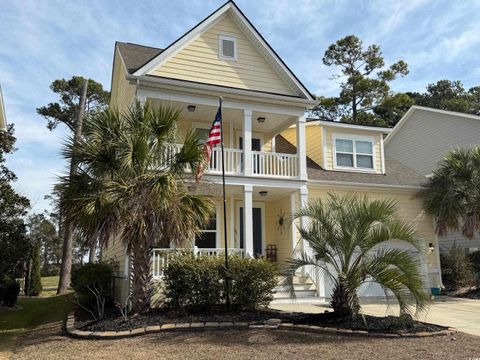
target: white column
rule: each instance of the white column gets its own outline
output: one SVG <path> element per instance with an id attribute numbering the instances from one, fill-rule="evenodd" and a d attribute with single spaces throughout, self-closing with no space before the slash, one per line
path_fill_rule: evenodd
<path id="1" fill-rule="evenodd" d="M 253 256 L 254 252 L 253 243 L 253 226 L 252 201 L 253 185 L 244 185 L 244 214 L 243 219 L 244 227 L 243 231 L 244 239 L 244 244 L 245 252 L 246 256 Z"/>
<path id="2" fill-rule="evenodd" d="M 298 170 L 299 176 L 301 180 L 307 180 L 306 153 L 306 132 L 305 128 L 306 120 L 305 116 L 300 116 L 302 117 L 298 117 L 296 126 L 297 148 L 297 154 L 299 158 L 298 163 Z"/>
<path id="3" fill-rule="evenodd" d="M 297 228 L 295 223 L 294 221 L 291 225 L 292 246 L 292 255 L 295 256 L 295 251 L 298 250 L 302 250 L 298 248 Z M 290 214 L 293 220 L 294 217 L 296 212 L 296 204 L 297 192 L 293 190 L 290 194 L 291 214 Z"/>
<path id="4" fill-rule="evenodd" d="M 244 176 L 252 176 L 252 156 L 251 152 L 252 130 L 252 109 L 244 109 L 244 113 L 243 136 L 243 142 L 244 164 Z"/>
<path id="5" fill-rule="evenodd" d="M 229 198 L 229 226 L 229 246 L 233 247 L 237 247 L 236 242 L 234 238 L 235 234 L 234 228 L 235 224 L 234 225 L 235 217 L 234 196 L 232 193 Z"/>

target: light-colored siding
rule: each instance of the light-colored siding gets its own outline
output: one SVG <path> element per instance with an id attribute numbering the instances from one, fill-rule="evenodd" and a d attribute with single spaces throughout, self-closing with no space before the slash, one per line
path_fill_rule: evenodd
<path id="1" fill-rule="evenodd" d="M 229 15 L 225 15 L 204 33 L 200 35 L 184 48 L 163 64 L 153 70 L 148 74 L 159 76 L 239 88 L 290 95 L 296 95 L 252 44 L 237 26 Z M 235 37 L 237 41 L 238 56 L 236 61 L 218 59 L 219 34 Z"/>
<path id="2" fill-rule="evenodd" d="M 462 147 L 469 148 L 480 144 L 480 120 L 471 119 L 434 112 L 421 109 L 416 109 L 411 116 L 385 144 L 385 149 L 386 155 L 403 163 L 423 175 L 430 175 L 437 164 L 444 156 L 447 152 L 457 147 Z"/>
<path id="3" fill-rule="evenodd" d="M 323 143 L 322 145 L 323 138 L 323 131 L 321 127 L 317 126 L 306 126 L 306 152 L 307 156 L 317 163 L 318 165 L 323 166 Z M 297 147 L 296 128 L 291 127 L 282 132 L 281 135 L 292 144 Z"/>
<path id="4" fill-rule="evenodd" d="M 117 108 L 121 111 L 125 110 L 129 107 L 133 100 L 135 95 L 135 86 L 130 84 L 125 77 L 127 72 L 120 55 L 118 49 L 116 49 L 116 53 L 115 60 L 113 68 L 113 73 L 111 94 L 110 105 L 112 107 Z"/>
<path id="5" fill-rule="evenodd" d="M 402 219 L 415 224 L 416 230 L 418 235 L 423 242 L 426 249 L 429 247 L 429 243 L 433 243 L 435 247 L 434 252 L 429 252 L 426 256 L 426 264 L 429 274 L 430 286 L 438 286 L 440 282 L 440 277 L 438 274 L 439 265 L 438 256 L 439 246 L 438 246 L 434 230 L 432 217 L 424 212 L 422 205 L 422 201 L 417 197 L 415 192 L 397 191 L 390 190 L 386 193 L 384 190 L 356 189 L 354 188 L 348 189 L 329 186 L 329 188 L 309 187 L 309 199 L 325 199 L 329 192 L 341 195 L 350 192 L 354 192 L 359 196 L 365 195 L 370 199 L 393 199 L 397 201 L 398 205 L 398 216 Z"/>
<path id="6" fill-rule="evenodd" d="M 290 224 L 288 220 L 291 214 L 290 194 L 277 200 L 266 203 L 266 212 L 265 221 L 266 245 L 276 245 L 277 249 L 277 262 L 281 263 L 284 262 L 292 257 L 292 226 L 295 225 Z M 287 219 L 286 224 L 282 227 L 278 227 L 278 218 L 280 213 L 284 213 Z"/>
<path id="7" fill-rule="evenodd" d="M 102 260 L 107 261 L 113 261 L 115 264 L 116 271 L 119 276 L 124 276 L 126 253 L 125 246 L 121 239 L 117 238 L 109 241 L 108 245 L 103 247 L 102 252 Z"/>
<path id="8" fill-rule="evenodd" d="M 468 239 L 462 235 L 461 231 L 450 231 L 446 236 L 438 238 L 440 246 L 440 251 L 443 253 L 448 251 L 454 244 L 458 247 L 464 249 L 469 253 L 475 249 L 480 250 L 480 235 L 477 234 L 472 240 Z"/>

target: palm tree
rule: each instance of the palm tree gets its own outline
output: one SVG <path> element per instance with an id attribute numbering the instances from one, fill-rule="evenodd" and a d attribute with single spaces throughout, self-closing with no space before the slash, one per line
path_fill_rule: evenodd
<path id="1" fill-rule="evenodd" d="M 298 212 L 295 217 L 304 221 L 305 227 L 299 226 L 300 235 L 309 245 L 311 251 L 303 250 L 299 256 L 290 260 L 284 272 L 286 276 L 285 284 L 291 284 L 296 271 L 303 267 L 311 267 L 317 275 L 321 273 L 330 278 L 334 285 L 331 302 L 334 312 L 342 316 L 354 316 L 359 313 L 360 308 L 357 289 L 366 282 L 377 282 L 384 290 L 386 295 L 389 290 L 398 300 L 401 313 L 411 313 L 412 305 L 416 305 L 418 311 L 426 307 L 427 296 L 424 291 L 418 263 L 409 251 L 392 247 L 387 241 L 395 239 L 405 241 L 421 251 L 422 247 L 416 237 L 413 225 L 400 220 L 396 216 L 397 205 L 394 201 L 388 200 L 369 201 L 366 197 L 360 198 L 351 194 L 340 196 L 330 193 L 326 201 L 314 200 Z"/>
<path id="2" fill-rule="evenodd" d="M 187 134 L 182 148 L 177 150 L 179 111 L 166 107 L 153 108 L 149 103 L 143 105 L 136 103 L 126 112 L 109 109 L 101 111 L 87 117 L 84 126 L 84 136 L 74 148 L 71 140 L 63 152 L 66 158 L 74 158 L 79 168 L 72 177 L 62 177 L 58 187 L 61 194 L 60 207 L 64 215 L 73 221 L 75 228 L 85 238 L 106 245 L 116 236 L 122 239 L 132 260 L 132 311 L 143 312 L 149 309 L 151 248 L 159 244 L 183 244 L 191 239 L 208 220 L 214 208 L 212 202 L 208 197 L 188 194 L 186 184 L 192 174 L 204 160 L 204 153 L 198 138 L 193 132 Z"/>
<path id="3" fill-rule="evenodd" d="M 447 154 L 429 179 L 428 186 L 423 193 L 424 201 L 424 206 L 427 212 L 433 215 L 436 221 L 436 231 L 438 235 L 443 236 L 447 234 L 448 230 L 461 230 L 464 236 L 469 239 L 472 239 L 480 228 L 480 147 L 468 149 L 457 149 Z"/>

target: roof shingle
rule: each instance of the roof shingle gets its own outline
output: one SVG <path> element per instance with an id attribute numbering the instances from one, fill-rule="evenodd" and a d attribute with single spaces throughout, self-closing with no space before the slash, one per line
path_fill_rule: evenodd
<path id="1" fill-rule="evenodd" d="M 145 46 L 131 43 L 117 42 L 117 47 L 122 57 L 128 72 L 130 75 L 136 71 L 163 51 L 163 49 Z"/>

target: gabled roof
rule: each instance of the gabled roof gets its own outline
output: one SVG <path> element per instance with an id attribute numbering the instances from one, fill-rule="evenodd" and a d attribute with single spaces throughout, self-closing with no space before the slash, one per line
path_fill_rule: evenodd
<path id="1" fill-rule="evenodd" d="M 315 98 L 288 67 L 236 5 L 233 1 L 228 1 L 193 28 L 164 49 L 151 48 L 143 49 L 137 45 L 129 44 L 128 49 L 123 45 L 118 47 L 123 57 L 126 50 L 131 53 L 133 66 L 129 69 L 137 68 L 141 58 L 147 61 L 134 71 L 132 75 L 139 76 L 147 75 L 149 71 L 162 64 L 186 46 L 198 36 L 204 32 L 225 14 L 229 13 L 237 24 L 252 43 L 261 53 L 283 79 L 303 97 L 309 100 L 314 100 Z M 118 45 L 125 43 L 116 43 Z M 158 53 L 154 54 L 156 50 Z"/>
<path id="2" fill-rule="evenodd" d="M 3 96 L 1 86 L 0 87 L 0 131 L 6 131 L 7 128 L 5 127 L 7 126 L 5 110 L 4 105 Z"/>
<path id="3" fill-rule="evenodd" d="M 426 111 L 434 113 L 467 119 L 478 120 L 480 121 L 480 116 L 464 113 L 444 110 L 433 108 L 413 105 L 405 114 L 395 126 L 392 131 L 385 139 L 385 145 L 413 115 L 416 111 Z"/>
<path id="4" fill-rule="evenodd" d="M 132 74 L 153 59 L 163 51 L 163 49 L 153 47 L 130 43 L 120 42 L 116 42 L 116 46 L 119 51 L 121 55 L 127 70 L 128 74 Z"/>

